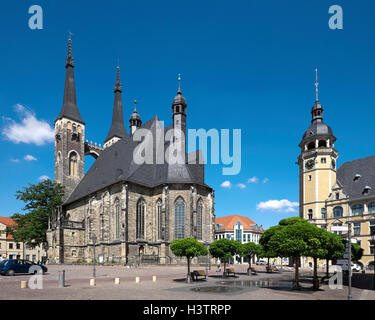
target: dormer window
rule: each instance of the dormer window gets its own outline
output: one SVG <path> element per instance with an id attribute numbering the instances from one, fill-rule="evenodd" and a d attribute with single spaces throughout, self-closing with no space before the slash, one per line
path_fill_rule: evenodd
<path id="1" fill-rule="evenodd" d="M 363 190 L 362 194 L 368 194 L 370 192 L 371 188 L 370 186 L 365 186 Z"/>
<path id="2" fill-rule="evenodd" d="M 337 201 L 338 199 L 339 201 L 340 196 L 338 192 L 336 192 L 335 196 Z"/>
<path id="3" fill-rule="evenodd" d="M 356 174 L 353 180 L 354 181 L 358 181 L 361 177 L 361 175 L 360 174 Z"/>

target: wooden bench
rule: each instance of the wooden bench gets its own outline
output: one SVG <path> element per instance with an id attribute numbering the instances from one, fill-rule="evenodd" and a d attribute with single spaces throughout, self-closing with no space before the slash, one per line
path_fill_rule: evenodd
<path id="1" fill-rule="evenodd" d="M 205 270 L 194 270 L 191 272 L 191 276 L 193 280 L 198 280 L 198 277 L 204 277 L 206 279 L 207 276 Z"/>
<path id="2" fill-rule="evenodd" d="M 233 267 L 229 267 L 231 268 L 226 268 L 225 272 L 225 276 L 230 276 L 228 275 L 233 274 L 233 276 L 235 276 L 235 272 Z"/>

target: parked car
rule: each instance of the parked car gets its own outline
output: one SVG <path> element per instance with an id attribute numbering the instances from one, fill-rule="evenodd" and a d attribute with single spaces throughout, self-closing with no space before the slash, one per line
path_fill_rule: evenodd
<path id="1" fill-rule="evenodd" d="M 34 269 L 30 270 L 31 267 L 36 266 L 40 267 L 41 268 L 43 273 L 45 273 L 49 270 L 44 266 L 27 260 L 19 259 L 10 259 L 8 260 L 4 260 L 0 262 L 0 274 L 3 275 L 7 275 L 12 276 L 16 274 L 26 274 L 37 273 L 37 270 Z"/>
<path id="2" fill-rule="evenodd" d="M 267 261 L 262 259 L 261 259 L 257 261 L 256 260 L 256 265 L 267 265 Z"/>
<path id="3" fill-rule="evenodd" d="M 352 272 L 361 272 L 362 270 L 361 266 L 355 263 L 352 263 L 351 266 Z M 329 272 L 338 271 L 344 266 L 341 265 L 333 265 L 329 266 Z M 344 270 L 344 273 L 348 273 L 348 271 L 346 270 Z"/>

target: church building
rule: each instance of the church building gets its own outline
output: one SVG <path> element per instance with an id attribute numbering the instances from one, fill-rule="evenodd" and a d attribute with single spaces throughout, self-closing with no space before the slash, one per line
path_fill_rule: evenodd
<path id="1" fill-rule="evenodd" d="M 66 76 L 62 109 L 55 122 L 55 181 L 65 186 L 64 204 L 51 216 L 47 233 L 49 261 L 60 263 L 89 262 L 99 258 L 106 262 L 112 262 L 125 264 L 146 263 L 172 264 L 181 262 L 170 250 L 169 245 L 174 239 L 195 238 L 207 246 L 214 240 L 215 225 L 214 192 L 212 188 L 204 183 L 204 165 L 191 160 L 201 157 L 200 150 L 186 155 L 186 129 L 187 105 L 180 86 L 172 104 L 172 115 L 173 123 L 164 129 L 157 116 L 143 123 L 135 105 L 134 110 L 129 119 L 129 131 L 125 129 L 119 66 L 115 83 L 112 122 L 103 146 L 85 141 L 86 126 L 77 107 L 74 74 L 74 60 L 72 54 L 71 38 L 66 61 Z M 180 143 L 183 162 L 164 161 L 160 162 L 155 160 L 159 141 L 154 140 L 160 130 L 164 133 L 178 131 L 183 133 L 172 138 Z M 151 149 L 155 161 L 151 163 L 138 163 L 134 158 L 134 153 L 142 142 L 133 138 L 141 128 L 152 134 Z M 84 170 L 85 156 L 93 156 L 96 160 L 86 174 Z M 172 143 L 163 141 L 161 147 L 167 148 Z"/>
<path id="2" fill-rule="evenodd" d="M 336 138 L 332 130 L 323 120 L 323 108 L 318 99 L 318 84 L 316 76 L 316 101 L 311 111 L 312 117 L 311 124 L 305 132 L 299 145 L 301 151 L 297 163 L 299 167 L 299 196 L 300 200 L 299 213 L 300 217 L 330 232 L 333 225 L 345 225 L 349 218 L 352 223 L 352 239 L 364 249 L 363 257 L 359 262 L 364 267 L 374 269 L 375 227 L 375 155 L 344 163 L 337 169 L 338 151 L 335 147 Z M 333 232 L 343 234 L 339 230 Z"/>

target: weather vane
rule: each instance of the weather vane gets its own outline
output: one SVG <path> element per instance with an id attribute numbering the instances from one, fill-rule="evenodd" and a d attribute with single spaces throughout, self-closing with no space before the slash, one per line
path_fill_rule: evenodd
<path id="1" fill-rule="evenodd" d="M 318 101 L 318 85 L 319 87 L 318 78 L 318 70 L 317 68 L 315 69 L 316 77 L 315 85 L 316 89 L 315 88 L 316 95 L 316 101 Z"/>

